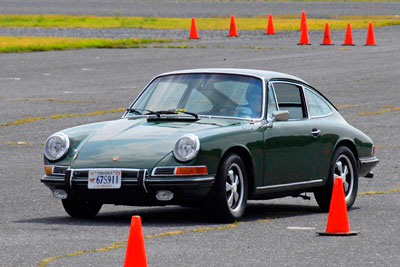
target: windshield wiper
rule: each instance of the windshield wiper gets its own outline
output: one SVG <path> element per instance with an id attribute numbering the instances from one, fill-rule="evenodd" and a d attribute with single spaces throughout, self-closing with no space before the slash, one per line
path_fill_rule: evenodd
<path id="1" fill-rule="evenodd" d="M 131 112 L 136 114 L 139 115 L 155 115 L 158 117 L 156 118 L 161 118 L 161 115 L 164 114 L 168 115 L 169 114 L 176 114 L 182 113 L 187 114 L 193 116 L 196 120 L 199 118 L 198 114 L 191 112 L 186 111 L 177 109 L 175 111 L 174 109 L 168 110 L 162 110 L 156 111 L 145 109 L 137 109 L 130 108 L 126 109 L 127 112 Z M 145 111 L 148 113 L 143 113 L 140 111 Z"/>
<path id="2" fill-rule="evenodd" d="M 179 112 L 194 116 L 197 120 L 199 117 L 197 113 L 185 111 L 181 111 Z"/>
<path id="3" fill-rule="evenodd" d="M 137 109 L 129 108 L 125 110 L 130 113 L 132 113 L 130 112 L 140 115 L 144 115 Z"/>
<path id="4" fill-rule="evenodd" d="M 190 115 L 196 118 L 197 119 L 199 118 L 198 114 L 191 112 L 181 110 L 177 109 L 178 110 L 164 110 L 156 111 L 156 113 L 163 114 L 177 114 L 182 113 Z"/>
<path id="5" fill-rule="evenodd" d="M 161 112 L 160 114 L 159 112 L 145 109 L 137 109 L 130 108 L 126 109 L 126 111 L 136 113 L 134 114 L 141 115 L 153 115 L 153 114 L 157 116 L 157 118 L 161 118 L 160 117 Z M 146 111 L 148 112 L 144 114 L 138 110 Z"/>

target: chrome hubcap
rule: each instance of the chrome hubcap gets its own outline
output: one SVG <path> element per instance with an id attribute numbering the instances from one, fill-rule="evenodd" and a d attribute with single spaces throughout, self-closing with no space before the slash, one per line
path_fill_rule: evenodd
<path id="1" fill-rule="evenodd" d="M 233 163 L 230 167 L 228 173 L 227 172 L 226 187 L 226 195 L 227 203 L 229 207 L 232 211 L 234 211 L 240 208 L 243 198 L 243 176 L 240 168 L 237 164 Z"/>
<path id="2" fill-rule="evenodd" d="M 354 174 L 352 165 L 350 159 L 345 155 L 343 154 L 338 157 L 335 167 L 334 175 L 342 178 L 345 195 L 345 200 L 348 201 L 348 200 L 351 196 L 351 194 L 353 190 L 354 178 Z"/>

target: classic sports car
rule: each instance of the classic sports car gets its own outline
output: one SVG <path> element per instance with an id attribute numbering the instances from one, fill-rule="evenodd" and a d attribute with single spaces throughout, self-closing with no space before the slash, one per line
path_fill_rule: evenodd
<path id="1" fill-rule="evenodd" d="M 356 199 L 359 176 L 372 178 L 371 169 L 380 161 L 374 156 L 375 148 L 371 139 L 366 135 L 346 122 L 331 102 L 306 82 L 296 77 L 281 73 L 257 70 L 229 69 L 198 69 L 165 73 L 154 78 L 128 108 L 121 119 L 85 125 L 63 130 L 50 136 L 44 145 L 45 176 L 40 180 L 52 190 L 54 196 L 61 200 L 65 210 L 70 216 L 77 217 L 95 216 L 104 204 L 127 205 L 161 205 L 176 204 L 185 206 L 198 205 L 210 208 L 220 220 L 231 221 L 240 218 L 244 213 L 248 199 L 268 199 L 289 196 L 303 196 L 307 192 L 313 192 L 320 208 L 326 212 L 329 208 L 334 176 L 342 176 L 347 206 L 351 207 Z"/>

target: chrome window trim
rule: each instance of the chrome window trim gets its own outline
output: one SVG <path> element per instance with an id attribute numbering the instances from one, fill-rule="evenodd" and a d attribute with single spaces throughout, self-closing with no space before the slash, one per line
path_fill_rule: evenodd
<path id="1" fill-rule="evenodd" d="M 199 114 L 198 116 L 202 118 L 209 118 L 226 119 L 230 119 L 246 121 L 260 121 L 263 119 L 259 118 L 255 119 L 253 118 L 249 118 L 233 117 L 225 116 L 209 115 L 205 115 Z M 146 118 L 148 118 L 148 116 L 153 116 L 151 115 L 134 115 L 135 117 L 130 116 L 128 117 L 123 117 L 126 119 Z M 187 119 L 193 118 L 192 116 L 189 116 L 185 117 L 180 117 L 180 119 L 184 119 L 189 118 Z M 171 117 L 173 117 L 172 115 Z M 161 118 L 163 118 L 162 116 Z M 164 118 L 166 118 L 165 116 Z"/>
<path id="2" fill-rule="evenodd" d="M 290 187 L 302 185 L 309 185 L 321 183 L 323 182 L 323 179 L 319 179 L 317 180 L 308 181 L 302 182 L 293 183 L 283 184 L 273 185 L 269 186 L 265 186 L 257 187 L 256 190 L 261 190 L 277 188 L 288 187 Z"/>
<path id="3" fill-rule="evenodd" d="M 264 77 L 263 76 L 248 74 L 249 73 L 233 72 L 226 72 L 220 71 L 222 72 L 202 71 L 197 71 L 193 72 L 171 73 L 161 74 L 159 75 L 154 77 L 144 88 L 137 96 L 134 101 L 133 101 L 129 107 L 129 108 L 133 108 L 132 107 L 138 99 L 155 79 L 162 77 L 180 75 L 204 74 L 214 74 L 237 75 L 251 77 L 260 79 L 262 83 L 262 106 L 261 117 L 259 118 L 249 118 L 231 117 L 227 116 L 205 115 L 199 115 L 199 117 L 208 117 L 236 119 L 244 120 L 253 121 L 263 120 L 265 117 L 265 104 L 266 106 L 265 100 L 266 82 Z M 130 112 L 126 111 L 122 117 L 123 118 L 128 118 L 132 116 L 127 117 L 126 115 Z M 147 115 L 135 115 L 138 117 L 146 116 L 147 118 Z"/>
<path id="4" fill-rule="evenodd" d="M 271 90 L 274 97 L 275 102 L 275 106 L 278 112 L 279 110 L 279 108 L 276 95 L 275 90 L 274 90 L 272 82 L 269 82 L 268 85 L 268 90 Z M 268 107 L 268 100 L 266 103 L 266 107 Z M 266 92 L 267 97 L 269 97 L 268 94 L 268 92 Z M 266 108 L 266 112 L 268 113 L 268 108 Z M 272 118 L 272 114 L 271 112 L 271 116 Z M 268 117 L 267 118 L 268 120 Z"/>
<path id="5" fill-rule="evenodd" d="M 309 119 L 311 119 L 322 118 L 327 117 L 333 114 L 331 106 L 321 97 L 315 92 L 310 89 L 310 88 L 303 86 L 304 94 L 305 100 L 306 98 L 306 102 L 308 113 Z M 306 90 L 318 97 L 321 100 L 327 105 L 331 112 L 325 115 L 315 116 L 311 116 L 311 115 L 309 111 L 309 106 L 307 97 L 305 91 L 306 93 Z"/>
<path id="6" fill-rule="evenodd" d="M 306 98 L 304 90 L 305 86 L 299 83 L 294 82 L 290 81 L 278 80 L 269 81 L 273 88 L 276 101 L 278 107 L 278 111 L 280 110 L 278 101 L 277 100 L 276 94 L 274 86 L 274 83 L 282 83 L 294 85 L 300 88 L 300 92 L 303 96 L 304 100 L 304 103 L 300 103 L 305 105 L 305 110 L 307 114 L 306 114 L 307 116 L 301 119 L 290 119 L 287 121 L 300 121 L 306 119 L 310 119 L 310 114 L 308 109 L 308 105 L 307 98 Z M 300 96 L 301 98 L 301 95 Z"/>

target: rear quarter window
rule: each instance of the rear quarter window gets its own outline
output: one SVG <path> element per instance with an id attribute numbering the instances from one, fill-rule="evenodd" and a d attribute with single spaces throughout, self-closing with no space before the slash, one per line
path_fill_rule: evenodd
<path id="1" fill-rule="evenodd" d="M 310 116 L 313 117 L 327 116 L 328 115 L 332 112 L 328 104 L 320 97 L 315 93 L 307 89 L 306 88 L 305 93 L 307 100 L 309 112 Z"/>

